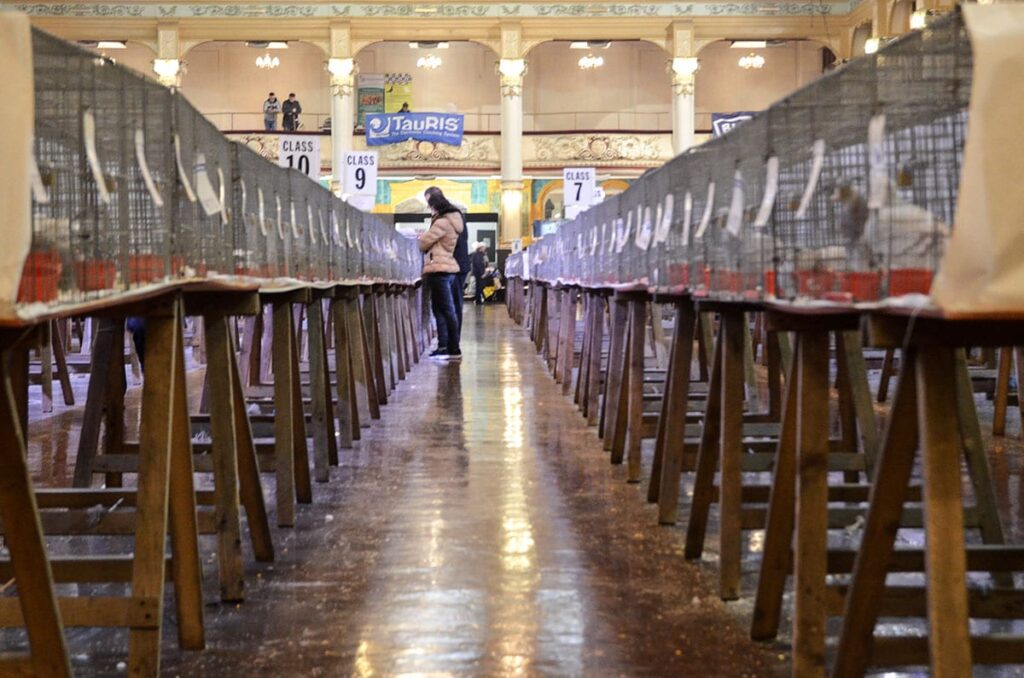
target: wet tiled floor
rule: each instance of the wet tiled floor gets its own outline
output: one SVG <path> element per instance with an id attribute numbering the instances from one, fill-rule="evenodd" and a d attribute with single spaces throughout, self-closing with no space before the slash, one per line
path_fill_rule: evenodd
<path id="1" fill-rule="evenodd" d="M 744 619 L 717 600 L 713 569 L 684 561 L 680 530 L 659 528 L 638 487 L 624 484 L 621 468 L 611 467 L 597 437 L 550 378 L 522 330 L 510 322 L 501 306 L 467 310 L 462 364 L 422 363 L 402 385 L 355 450 L 345 451 L 328 484 L 316 485 L 314 505 L 300 507 L 296 529 L 274 531 L 279 559 L 272 565 L 247 564 L 246 602 L 227 606 L 218 603 L 213 539 L 204 537 L 207 649 L 201 652 L 178 651 L 173 623 L 166 625 L 163 659 L 167 675 L 701 675 L 708 676 L 777 675 L 789 668 L 782 650 L 748 640 Z M 114 674 L 126 648 L 126 633 L 106 630 L 72 630 L 69 635 L 76 670 L 86 675 Z M 70 472 L 69 429 L 78 416 L 67 412 L 32 423 L 45 464 L 33 466 L 44 481 Z M 264 476 L 266 496 L 271 497 L 270 476 Z"/>
<path id="2" fill-rule="evenodd" d="M 654 508 L 643 501 L 645 485 L 626 485 L 622 467 L 611 467 L 598 439 L 546 371 L 523 330 L 511 323 L 501 307 L 467 308 L 462 364 L 424 363 L 416 367 L 354 450 L 344 450 L 329 483 L 314 486 L 315 504 L 300 507 L 296 528 L 274 531 L 278 557 L 272 565 L 247 562 L 246 601 L 238 606 L 218 603 L 214 538 L 203 537 L 207 649 L 201 652 L 178 651 L 171 605 L 167 607 L 163 657 L 166 675 L 363 675 L 574 675 L 761 676 L 789 674 L 786 643 L 753 643 L 746 637 L 758 563 L 756 532 L 744 556 L 744 598 L 727 606 L 717 598 L 716 537 L 710 538 L 704 563 L 689 563 L 682 558 L 682 528 L 657 527 Z M 41 484 L 63 483 L 71 474 L 80 411 L 59 406 L 52 416 L 33 415 L 30 463 Z M 127 648 L 125 632 L 75 629 L 68 632 L 75 670 L 83 675 L 116 675 Z M 1020 444 L 1011 438 L 989 446 L 1004 520 L 1012 541 L 1020 537 Z M 991 411 L 979 396 L 984 430 L 990 427 Z M 85 377 L 76 377 L 76 391 L 83 402 Z M 190 375 L 191 390 L 198 391 L 201 370 Z M 265 496 L 272 497 L 272 476 L 264 476 Z M 650 464 L 650 441 L 645 442 L 645 475 Z M 129 392 L 129 423 L 133 418 L 134 390 Z"/>

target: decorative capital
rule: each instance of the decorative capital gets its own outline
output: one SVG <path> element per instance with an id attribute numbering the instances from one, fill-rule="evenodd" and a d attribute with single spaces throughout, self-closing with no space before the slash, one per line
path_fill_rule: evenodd
<path id="1" fill-rule="evenodd" d="M 355 59 L 348 57 L 332 57 L 326 62 L 326 67 L 331 76 L 330 80 L 332 95 L 337 96 L 351 96 L 353 91 L 353 81 L 356 68 Z"/>
<path id="2" fill-rule="evenodd" d="M 527 65 L 525 60 L 521 58 L 506 58 L 499 61 L 496 66 L 500 76 L 501 92 L 503 97 L 512 98 L 521 96 L 523 78 L 527 70 Z"/>
<path id="3" fill-rule="evenodd" d="M 691 74 L 690 76 L 677 76 L 673 77 L 673 91 L 676 96 L 693 96 L 695 91 L 694 78 Z"/>
<path id="4" fill-rule="evenodd" d="M 153 60 L 153 69 L 158 77 L 158 81 L 163 85 L 167 87 L 174 87 L 178 86 L 181 69 L 181 61 L 178 59 L 172 59 L 158 58 Z"/>

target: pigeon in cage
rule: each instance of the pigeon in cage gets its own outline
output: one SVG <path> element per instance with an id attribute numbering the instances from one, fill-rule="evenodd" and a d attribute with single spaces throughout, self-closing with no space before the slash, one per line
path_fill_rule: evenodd
<path id="1" fill-rule="evenodd" d="M 923 262 L 929 261 L 937 254 L 942 243 L 948 238 L 950 231 L 949 226 L 939 219 L 929 210 L 904 199 L 895 184 L 890 184 L 885 197 L 885 204 L 877 210 L 872 210 L 864 230 L 863 240 L 871 252 L 872 261 L 881 261 L 888 257 L 908 258 Z"/>

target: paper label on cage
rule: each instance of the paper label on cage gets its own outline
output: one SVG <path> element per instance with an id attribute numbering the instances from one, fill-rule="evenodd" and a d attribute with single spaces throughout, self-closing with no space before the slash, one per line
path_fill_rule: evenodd
<path id="1" fill-rule="evenodd" d="M 683 212 L 683 217 L 682 222 L 683 226 L 682 243 L 684 247 L 689 244 L 693 206 L 693 201 L 691 192 L 687 191 L 684 197 Z"/>
<path id="2" fill-rule="evenodd" d="M 596 229 L 592 229 L 591 232 L 590 253 L 589 251 L 590 256 L 594 256 L 596 254 L 598 246 L 598 235 Z"/>
<path id="3" fill-rule="evenodd" d="M 280 239 L 284 240 L 285 235 L 284 231 L 283 212 L 280 196 L 275 195 L 276 209 L 276 227 Z"/>
<path id="4" fill-rule="evenodd" d="M 247 201 L 247 187 L 244 179 L 240 178 L 239 180 L 241 195 L 241 212 L 243 216 L 243 221 L 246 213 Z"/>
<path id="5" fill-rule="evenodd" d="M 316 243 L 316 229 L 314 225 L 312 206 L 307 204 L 307 220 L 308 228 L 310 239 L 312 243 Z"/>
<path id="6" fill-rule="evenodd" d="M 34 153 L 29 154 L 29 175 L 33 201 L 38 204 L 50 204 L 50 197 L 43 182 Z"/>
<path id="7" fill-rule="evenodd" d="M 713 212 L 715 193 L 715 182 L 711 181 L 708 185 L 708 192 L 704 209 L 698 228 L 694 236 L 697 239 L 701 239 L 710 223 Z"/>
<path id="8" fill-rule="evenodd" d="M 326 223 L 324 219 L 324 215 L 322 210 L 318 210 L 318 220 L 320 232 L 321 240 L 324 244 L 329 244 L 329 238 Z"/>
<path id="9" fill-rule="evenodd" d="M 650 207 L 645 207 L 643 213 L 643 218 L 638 228 L 635 244 L 639 248 L 646 251 L 650 246 L 652 240 L 653 234 L 652 211 Z"/>
<path id="10" fill-rule="evenodd" d="M 206 216 L 211 217 L 219 213 L 222 208 L 221 204 L 210 180 L 207 170 L 205 154 L 201 153 L 197 153 L 196 157 L 195 172 L 195 189 L 198 200 Z"/>
<path id="11" fill-rule="evenodd" d="M 100 202 L 106 205 L 110 203 L 110 197 L 100 162 L 97 154 L 95 120 L 92 111 L 87 109 L 83 113 L 83 138 L 87 159 L 98 193 Z"/>
<path id="12" fill-rule="evenodd" d="M 289 211 L 291 231 L 293 235 L 296 239 L 300 238 L 302 234 L 297 221 L 294 201 L 289 200 Z"/>
<path id="13" fill-rule="evenodd" d="M 187 198 L 192 203 L 196 203 L 196 196 L 193 190 L 189 179 L 188 174 L 185 170 L 181 155 L 181 143 L 179 135 L 173 135 L 176 164 L 179 177 Z"/>
<path id="14" fill-rule="evenodd" d="M 330 212 L 330 225 L 333 244 L 340 246 L 342 245 L 340 229 L 340 225 L 338 221 L 337 213 L 333 208 Z"/>
<path id="15" fill-rule="evenodd" d="M 632 229 L 633 213 L 629 211 L 625 219 L 619 218 L 616 229 L 617 233 L 615 253 L 620 254 L 625 247 Z"/>
<path id="16" fill-rule="evenodd" d="M 869 123 L 868 132 L 869 186 L 868 209 L 879 209 L 885 207 L 889 189 L 889 185 L 887 161 L 885 149 L 886 117 L 884 113 L 873 116 Z"/>
<path id="17" fill-rule="evenodd" d="M 734 175 L 732 196 L 726 222 L 726 230 L 735 237 L 739 236 L 742 225 L 745 199 L 745 184 L 740 170 L 736 170 Z"/>
<path id="18" fill-rule="evenodd" d="M 263 236 L 267 236 L 265 208 L 264 195 L 261 187 L 257 186 L 257 192 L 258 206 L 259 226 Z"/>
<path id="19" fill-rule="evenodd" d="M 353 249 L 354 245 L 351 235 L 351 227 L 350 223 L 346 219 L 345 235 L 347 246 Z"/>
<path id="20" fill-rule="evenodd" d="M 826 147 L 824 139 L 817 139 L 813 145 L 813 149 L 812 164 L 808 181 L 795 216 L 801 219 L 805 217 L 819 180 L 824 161 Z"/>
<path id="21" fill-rule="evenodd" d="M 667 240 L 671 227 L 674 210 L 674 194 L 668 193 L 665 198 L 660 216 L 655 233 L 654 240 L 655 244 L 663 243 Z"/>
<path id="22" fill-rule="evenodd" d="M 229 223 L 230 219 L 228 206 L 225 200 L 226 198 L 226 186 L 222 169 L 218 166 L 217 171 L 219 184 L 218 193 L 220 202 L 222 206 L 221 215 L 223 224 Z"/>
<path id="23" fill-rule="evenodd" d="M 779 161 L 777 156 L 771 156 L 766 163 L 766 175 L 764 192 L 760 206 L 753 225 L 758 228 L 763 228 L 767 225 L 772 213 L 778 190 L 779 168 Z"/>
<path id="24" fill-rule="evenodd" d="M 134 143 L 136 158 L 144 183 L 154 204 L 158 207 L 163 207 L 163 200 L 153 180 L 145 154 L 145 142 L 144 133 L 141 128 L 136 128 L 134 135 Z"/>

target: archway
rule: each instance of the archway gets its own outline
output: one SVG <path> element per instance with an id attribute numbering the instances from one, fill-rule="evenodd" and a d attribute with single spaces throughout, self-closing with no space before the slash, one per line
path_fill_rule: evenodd
<path id="1" fill-rule="evenodd" d="M 896 0 L 891 9 L 888 34 L 896 36 L 909 32 L 911 16 L 914 11 L 914 0 Z"/>
<path id="2" fill-rule="evenodd" d="M 582 131 L 671 131 L 671 81 L 666 69 L 667 54 L 659 46 L 640 40 L 606 42 L 568 41 L 548 41 L 532 47 L 527 57 L 528 67 L 523 87 L 524 130 L 529 132 Z M 583 69 L 578 61 L 586 57 L 594 57 L 595 66 Z"/>
<path id="3" fill-rule="evenodd" d="M 370 44 L 356 54 L 357 73 L 363 75 L 403 74 L 409 76 L 409 106 L 411 111 L 449 111 L 463 114 L 465 132 L 500 132 L 500 94 L 499 77 L 495 68 L 496 56 L 491 49 L 479 43 L 467 41 L 435 42 L 408 42 L 384 41 Z M 437 58 L 437 66 L 433 68 L 418 65 L 419 59 Z M 384 85 L 393 88 L 393 81 Z"/>
<path id="4" fill-rule="evenodd" d="M 325 68 L 326 57 L 321 49 L 313 44 L 291 40 L 273 46 L 269 42 L 209 41 L 192 46 L 183 57 L 184 65 L 181 80 L 181 90 L 191 103 L 220 129 L 227 131 L 251 131 L 263 129 L 262 104 L 272 90 L 282 102 L 293 91 L 302 105 L 301 126 L 306 132 L 321 129 L 330 115 L 330 98 L 329 75 Z M 259 68 L 255 60 L 264 54 L 279 59 L 279 66 L 272 68 Z"/>
<path id="5" fill-rule="evenodd" d="M 855 28 L 852 33 L 851 46 L 851 57 L 862 56 L 866 54 L 865 48 L 865 44 L 872 34 L 872 22 L 867 22 Z"/>
<path id="6" fill-rule="evenodd" d="M 698 132 L 710 133 L 712 114 L 764 110 L 772 104 L 821 76 L 836 58 L 829 46 L 813 40 L 796 39 L 792 40 L 751 41 L 720 40 L 707 45 L 699 51 L 700 67 L 695 76 L 695 121 Z M 741 65 L 742 57 L 756 57 L 744 63 L 749 67 Z M 760 42 L 764 47 L 753 47 Z M 740 47 L 744 42 L 752 45 Z"/>

